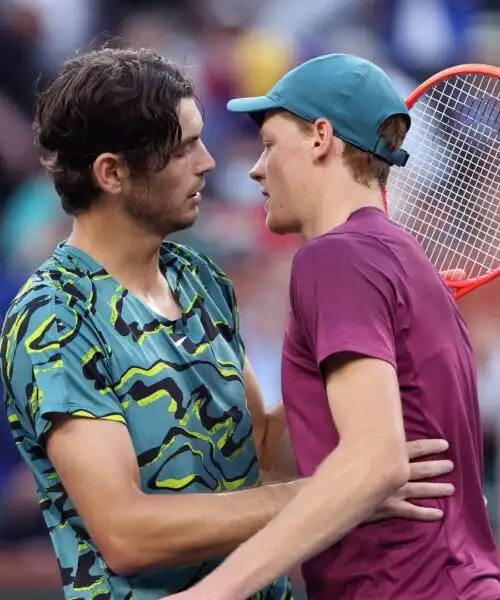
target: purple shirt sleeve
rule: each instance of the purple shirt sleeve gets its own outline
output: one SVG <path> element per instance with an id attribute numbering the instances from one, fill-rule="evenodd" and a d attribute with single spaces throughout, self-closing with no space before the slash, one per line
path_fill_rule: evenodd
<path id="1" fill-rule="evenodd" d="M 295 257 L 291 279 L 291 307 L 316 359 L 318 366 L 328 357 L 338 353 L 347 351 L 387 361 L 396 368 L 396 321 L 399 317 L 398 326 L 410 320 L 409 296 L 405 274 L 397 258 L 390 249 L 376 239 L 364 234 L 348 233 L 330 234 L 314 240 L 305 246 Z"/>

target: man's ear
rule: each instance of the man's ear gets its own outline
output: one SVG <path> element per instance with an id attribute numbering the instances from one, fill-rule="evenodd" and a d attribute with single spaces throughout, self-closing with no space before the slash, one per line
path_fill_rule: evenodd
<path id="1" fill-rule="evenodd" d="M 98 156 L 94 162 L 93 167 L 93 174 L 100 188 L 105 192 L 112 195 L 120 194 L 123 190 L 123 186 L 129 176 L 129 171 L 127 165 L 120 156 L 112 153 L 103 153 Z"/>
<path id="2" fill-rule="evenodd" d="M 317 120 L 313 125 L 313 155 L 316 160 L 322 160 L 331 152 L 336 140 L 332 125 L 328 120 L 322 118 Z"/>

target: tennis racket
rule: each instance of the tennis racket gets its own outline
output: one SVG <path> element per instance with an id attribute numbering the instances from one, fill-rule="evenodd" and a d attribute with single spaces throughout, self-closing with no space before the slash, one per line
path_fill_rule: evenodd
<path id="1" fill-rule="evenodd" d="M 436 74 L 417 88 L 406 101 L 412 120 L 412 126 L 402 146 L 411 154 L 405 167 L 391 169 L 385 199 L 389 217 L 416 237 L 432 263 L 444 276 L 445 282 L 455 293 L 457 299 L 497 277 L 500 273 L 500 68 L 477 64 L 469 64 L 448 69 Z"/>

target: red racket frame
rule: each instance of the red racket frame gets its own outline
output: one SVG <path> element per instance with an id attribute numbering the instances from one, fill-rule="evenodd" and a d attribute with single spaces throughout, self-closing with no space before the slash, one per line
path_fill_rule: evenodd
<path id="1" fill-rule="evenodd" d="M 462 75 L 484 75 L 500 79 L 500 68 L 488 65 L 480 64 L 463 64 L 442 71 L 435 74 L 416 88 L 406 101 L 409 111 L 423 95 L 434 86 L 451 77 Z M 456 299 L 459 299 L 475 289 L 491 281 L 500 275 L 500 268 L 490 273 L 471 280 L 464 279 L 460 280 L 447 279 L 445 274 L 442 275 L 447 286 L 454 291 Z M 384 203 L 387 213 L 387 190 L 384 190 Z"/>

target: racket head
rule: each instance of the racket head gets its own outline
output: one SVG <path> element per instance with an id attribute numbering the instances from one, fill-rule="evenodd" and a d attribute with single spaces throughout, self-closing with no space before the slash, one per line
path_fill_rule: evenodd
<path id="1" fill-rule="evenodd" d="M 402 147 L 411 155 L 405 167 L 391 169 L 386 193 L 387 211 L 390 218 L 413 234 L 422 246 L 430 260 L 442 274 L 447 284 L 459 298 L 500 275 L 500 68 L 487 65 L 468 64 L 441 71 L 420 85 L 406 100 L 413 123 Z"/>

